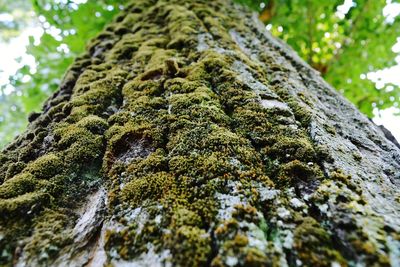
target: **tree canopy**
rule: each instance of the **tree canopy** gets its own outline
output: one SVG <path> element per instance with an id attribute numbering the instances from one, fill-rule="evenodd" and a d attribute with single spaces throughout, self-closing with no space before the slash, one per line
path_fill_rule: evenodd
<path id="1" fill-rule="evenodd" d="M 280 37 L 296 50 L 303 59 L 320 72 L 329 83 L 339 90 L 365 114 L 371 118 L 373 108 L 383 109 L 393 106 L 398 106 L 400 101 L 400 91 L 397 84 L 376 84 L 367 78 L 369 73 L 396 65 L 396 54 L 392 49 L 400 35 L 400 16 L 396 17 L 393 9 L 396 5 L 394 1 L 378 0 L 364 0 L 348 1 L 336 0 L 330 1 L 308 0 L 269 0 L 266 5 L 261 1 L 258 9 L 261 13 L 260 17 L 275 36 Z"/>

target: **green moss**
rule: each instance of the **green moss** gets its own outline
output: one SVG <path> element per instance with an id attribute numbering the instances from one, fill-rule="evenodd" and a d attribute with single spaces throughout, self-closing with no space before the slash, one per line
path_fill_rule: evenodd
<path id="1" fill-rule="evenodd" d="M 125 33 L 122 37 L 116 44 L 114 47 L 113 52 L 106 58 L 109 60 L 130 60 L 135 52 L 138 50 L 139 46 L 137 41 L 136 35 L 131 33 Z M 131 19 L 127 15 L 126 19 Z M 136 14 L 132 16 L 137 16 L 137 14 Z M 122 27 L 122 25 L 120 29 L 124 29 Z"/>
<path id="2" fill-rule="evenodd" d="M 152 200 L 159 199 L 169 192 L 169 190 L 173 181 L 173 177 L 165 172 L 160 172 L 143 177 L 135 179 L 126 184 L 122 190 L 122 200 L 132 203 L 135 207 L 147 199 Z"/>
<path id="3" fill-rule="evenodd" d="M 148 70 L 157 69 L 161 67 L 161 74 L 166 74 L 172 76 L 177 73 L 179 68 L 176 61 L 173 58 L 176 54 L 174 50 L 170 49 L 156 49 L 153 53 L 149 61 L 146 66 L 145 73 L 142 75 L 145 76 Z M 145 79 L 141 78 L 143 79 L 141 80 L 147 80 Z M 171 69 L 174 68 L 175 70 Z"/>
<path id="4" fill-rule="evenodd" d="M 166 19 L 168 29 L 171 37 L 171 41 L 167 45 L 168 48 L 172 48 L 179 49 L 185 48 L 187 49 L 193 46 L 196 42 L 194 38 L 198 32 L 199 26 L 201 26 L 201 23 L 194 12 L 181 5 L 170 5 L 166 7 L 165 11 L 167 14 Z"/>
<path id="5" fill-rule="evenodd" d="M 238 107 L 233 113 L 234 125 L 235 129 L 239 132 L 245 137 L 251 139 L 254 145 L 258 146 L 262 145 L 266 143 L 268 139 L 267 139 L 271 132 L 272 126 L 267 117 L 262 111 L 256 110 L 247 109 L 242 107 Z"/>
<path id="6" fill-rule="evenodd" d="M 107 121 L 109 123 L 107 124 L 113 125 L 122 126 L 129 121 L 133 119 L 132 117 L 133 117 L 131 113 L 127 111 L 121 111 L 110 116 Z"/>
<path id="7" fill-rule="evenodd" d="M 90 140 L 93 136 L 90 131 L 82 127 L 78 127 L 77 125 L 73 124 L 60 124 L 54 131 L 55 136 L 57 141 L 58 139 L 57 145 L 62 148 L 66 148 L 79 141 L 82 140 L 86 141 Z"/>
<path id="8" fill-rule="evenodd" d="M 241 233 L 240 229 L 246 231 L 248 230 L 248 225 L 241 222 L 247 222 L 248 220 L 253 221 L 254 217 L 254 207 L 243 207 L 236 207 L 239 213 L 235 213 L 236 219 L 230 219 L 216 229 L 215 233 L 217 239 L 224 240 L 224 243 L 220 247 L 219 255 L 212 260 L 211 266 L 225 266 L 235 263 L 234 266 L 271 266 L 271 261 L 264 251 L 252 244 L 254 236 L 252 234 L 248 235 L 245 233 Z M 247 215 L 243 217 L 244 213 Z"/>
<path id="9" fill-rule="evenodd" d="M 333 126 L 328 124 L 324 124 L 324 128 L 325 128 L 327 132 L 333 135 L 336 135 L 336 128 Z"/>
<path id="10" fill-rule="evenodd" d="M 67 166 L 71 166 L 73 171 L 74 167 L 80 167 L 83 165 L 75 165 L 76 163 L 83 164 L 89 164 L 101 158 L 103 151 L 104 147 L 103 143 L 103 139 L 101 136 L 97 136 L 86 143 L 82 141 L 81 142 L 77 142 L 73 144 L 65 150 L 65 162 Z"/>
<path id="11" fill-rule="evenodd" d="M 22 216 L 27 217 L 31 216 L 38 212 L 50 204 L 51 199 L 49 194 L 44 193 L 40 192 L 29 192 L 31 193 L 26 193 L 13 198 L 6 199 L 0 200 L 0 212 L 3 216 L 2 215 L 2 219 L 9 219 Z"/>
<path id="12" fill-rule="evenodd" d="M 271 265 L 271 259 L 268 259 L 264 253 L 258 249 L 256 248 L 249 248 L 246 252 L 246 256 L 244 260 L 244 266 L 257 267 L 265 266 L 267 265 Z"/>
<path id="13" fill-rule="evenodd" d="M 57 146 L 65 151 L 63 151 L 65 163 L 73 165 L 76 163 L 92 162 L 100 157 L 104 148 L 103 139 L 104 141 L 103 133 L 108 127 L 106 121 L 96 116 L 88 116 L 83 118 L 74 124 L 60 124 L 54 131 L 55 136 L 58 141 Z"/>
<path id="14" fill-rule="evenodd" d="M 352 181 L 352 177 L 350 175 L 346 175 L 342 170 L 337 170 L 330 173 L 330 177 L 334 180 L 337 180 L 341 182 L 347 186 L 349 188 L 356 192 L 361 193 L 360 188 Z"/>
<path id="15" fill-rule="evenodd" d="M 242 138 L 224 127 L 220 127 L 214 124 L 208 127 L 196 127 L 188 131 L 182 132 L 173 137 L 167 145 L 167 148 L 173 150 L 173 154 L 187 155 L 197 151 L 208 152 L 218 151 L 227 155 L 233 156 L 237 156 L 241 159 L 243 159 L 243 163 L 257 162 L 258 161 L 257 157 L 249 146 L 248 140 Z"/>
<path id="16" fill-rule="evenodd" d="M 200 59 L 198 64 L 193 66 L 187 76 L 188 80 L 200 80 L 213 81 L 217 76 L 222 76 L 222 79 L 226 79 L 230 76 L 234 76 L 235 74 L 229 70 L 229 66 L 233 63 L 231 58 L 228 57 L 211 50 L 204 52 L 204 53 Z"/>
<path id="17" fill-rule="evenodd" d="M 22 173 L 8 180 L 0 186 L 0 199 L 11 198 L 16 197 L 32 191 L 35 189 L 36 183 L 35 176 L 30 173 Z"/>
<path id="18" fill-rule="evenodd" d="M 76 123 L 76 127 L 79 128 L 84 128 L 94 134 L 99 134 L 99 135 L 103 134 L 108 127 L 108 126 L 107 122 L 103 119 L 97 116 L 90 115 L 82 119 Z"/>
<path id="19" fill-rule="evenodd" d="M 121 231 L 107 230 L 105 237 L 105 245 L 106 249 L 116 251 L 123 259 L 128 260 L 143 253 L 147 253 L 149 249 L 149 244 L 151 244 L 158 250 L 159 249 L 161 231 L 162 231 L 155 219 L 159 210 L 156 206 L 148 205 L 145 209 L 141 209 L 145 214 L 147 220 L 139 223 L 137 222 L 130 222 L 129 227 L 124 229 Z M 124 224 L 128 222 L 123 217 L 119 222 Z M 163 246 L 161 249 L 165 249 Z"/>
<path id="20" fill-rule="evenodd" d="M 186 79 L 182 78 L 172 78 L 174 79 L 170 79 L 165 82 L 164 87 L 172 93 L 175 94 L 181 94 L 193 92 L 197 88 L 202 86 L 201 82 L 195 81 L 190 81 Z"/>
<path id="21" fill-rule="evenodd" d="M 157 63 L 162 62 L 171 56 L 171 50 L 165 50 L 161 47 L 165 47 L 166 43 L 168 40 L 164 37 L 160 36 L 160 34 L 154 38 L 145 38 L 147 37 L 142 35 L 146 33 L 149 34 L 149 30 L 143 29 L 136 33 L 134 38 L 141 44 L 137 52 L 133 56 L 132 60 L 141 64 L 145 67 L 151 59 L 155 51 L 159 50 L 158 54 L 163 56 L 163 59 Z M 146 68 L 147 71 L 158 68 L 162 65 L 151 64 Z M 154 57 L 154 63 L 158 62 Z"/>
<path id="22" fill-rule="evenodd" d="M 215 99 L 214 93 L 209 88 L 202 86 L 204 87 L 198 87 L 195 91 L 191 93 L 179 94 L 174 94 L 170 97 L 169 102 L 170 106 L 168 111 L 179 118 L 176 119 L 183 119 L 187 118 L 193 121 L 208 121 L 224 125 L 228 125 L 230 120 L 228 116 L 221 110 L 221 106 Z"/>
<path id="23" fill-rule="evenodd" d="M 161 90 L 160 81 L 154 80 L 148 80 L 142 81 L 142 80 L 138 78 L 129 82 L 124 86 L 123 91 L 122 90 L 125 99 L 128 100 L 128 103 L 135 102 L 140 97 L 148 97 L 148 95 L 153 96 L 159 95 L 162 91 Z M 149 75 L 160 75 L 158 72 L 158 74 L 154 72 L 150 72 Z"/>
<path id="24" fill-rule="evenodd" d="M 196 213 L 188 209 L 183 206 L 184 207 L 178 207 L 174 210 L 171 222 L 174 226 L 174 227 L 189 226 L 196 226 L 198 227 L 202 225 L 202 220 L 200 216 Z"/>
<path id="25" fill-rule="evenodd" d="M 168 169 L 168 159 L 165 150 L 159 148 L 150 154 L 145 158 L 138 158 L 133 160 L 129 165 L 126 170 L 132 177 L 136 177 L 145 176 L 146 174 L 164 171 Z"/>
<path id="26" fill-rule="evenodd" d="M 259 223 L 257 213 L 257 209 L 254 207 L 250 205 L 248 205 L 238 204 L 234 206 L 235 210 L 231 215 L 239 221 L 243 221 L 244 220 L 248 222 L 254 222 L 257 224 Z"/>
<path id="27" fill-rule="evenodd" d="M 268 138 L 268 142 L 273 144 L 262 149 L 262 153 L 273 159 L 277 159 L 282 162 L 285 162 L 296 159 L 305 162 L 316 162 L 316 153 L 313 146 L 307 138 L 298 136 L 299 137 L 295 137 L 280 136 L 276 137 Z"/>
<path id="28" fill-rule="evenodd" d="M 294 248 L 295 248 L 299 258 L 305 265 L 314 266 L 331 266 L 331 262 L 337 262 L 343 266 L 347 265 L 345 260 L 341 254 L 333 248 L 332 239 L 328 232 L 323 229 L 314 219 L 308 217 L 294 230 Z"/>
<path id="29" fill-rule="evenodd" d="M 120 89 L 123 84 L 124 78 L 125 73 L 116 69 L 115 74 L 112 78 L 106 78 L 92 82 L 89 86 L 84 92 L 78 93 L 72 98 L 71 103 L 73 107 L 71 111 L 71 119 L 77 121 L 84 117 L 92 114 L 95 115 L 101 116 L 105 109 L 115 102 L 118 97 L 120 93 Z"/>
<path id="30" fill-rule="evenodd" d="M 210 254 L 212 250 L 211 245 L 211 239 L 204 229 L 200 229 L 196 227 L 186 225 L 178 228 L 170 240 L 167 241 L 170 248 L 174 256 L 172 260 L 174 264 L 180 265 L 195 266 L 201 266 L 206 264 Z"/>
<path id="31" fill-rule="evenodd" d="M 215 234 L 218 236 L 223 236 L 228 234 L 229 232 L 238 230 L 239 228 L 239 223 L 236 219 L 232 218 L 227 220 L 226 220 L 215 229 Z"/>
<path id="32" fill-rule="evenodd" d="M 306 91 L 302 91 L 302 92 L 297 93 L 297 96 L 305 103 L 310 107 L 314 107 L 315 98 L 314 100 L 313 97 L 313 96 Z"/>
<path id="33" fill-rule="evenodd" d="M 44 264 L 58 255 L 65 246 L 73 242 L 73 237 L 71 232 L 65 230 L 74 219 L 74 215 L 69 213 L 65 210 L 53 211 L 55 210 L 46 210 L 42 216 L 38 217 L 35 221 L 35 230 L 31 238 L 26 246 L 26 250 L 38 256 L 38 262 Z"/>
<path id="34" fill-rule="evenodd" d="M 353 152 L 352 157 L 353 155 L 353 158 L 357 161 L 361 161 L 363 157 L 360 153 L 356 152 Z"/>
<path id="35" fill-rule="evenodd" d="M 149 96 L 141 96 L 139 97 L 138 97 L 133 101 L 131 103 L 128 107 L 131 112 L 136 115 L 140 115 L 144 116 L 149 115 L 160 112 L 159 109 L 162 109 L 166 107 L 166 100 L 160 97 L 154 97 L 150 98 Z"/>
<path id="36" fill-rule="evenodd" d="M 298 102 L 298 100 L 291 100 L 285 102 L 289 105 L 292 110 L 297 121 L 299 121 L 303 128 L 304 127 L 308 127 L 310 123 L 312 116 L 310 111 L 303 105 Z"/>
<path id="37" fill-rule="evenodd" d="M 319 167 L 320 166 L 311 165 L 311 166 L 298 160 L 293 160 L 288 163 L 282 164 L 279 170 L 277 177 L 277 183 L 281 185 L 281 186 L 285 186 L 296 183 L 299 181 L 309 181 L 323 178 L 323 174 Z"/>
<path id="38" fill-rule="evenodd" d="M 74 91 L 79 94 L 81 94 L 89 90 L 90 89 L 89 84 L 98 80 L 102 79 L 106 77 L 106 73 L 93 70 L 89 69 L 87 69 L 81 73 L 78 79 L 74 88 Z"/>
<path id="39" fill-rule="evenodd" d="M 185 175 L 198 178 L 199 181 L 204 181 L 218 177 L 222 177 L 227 179 L 231 178 L 232 180 L 235 176 L 234 174 L 239 175 L 241 166 L 246 167 L 239 162 L 234 159 L 236 158 L 225 158 L 225 153 L 214 152 L 203 156 L 201 155 L 181 156 L 176 156 L 172 157 L 169 161 L 169 166 L 171 170 L 175 173 L 179 175 Z"/>
<path id="40" fill-rule="evenodd" d="M 164 68 L 164 72 L 167 76 L 172 77 L 179 75 L 180 75 L 180 72 L 179 65 L 176 59 L 174 58 L 169 58 L 164 61 L 165 66 Z"/>
<path id="41" fill-rule="evenodd" d="M 30 173 L 34 175 L 36 179 L 48 179 L 62 171 L 63 171 L 63 164 L 62 160 L 57 154 L 53 153 L 49 153 L 40 157 L 27 165 L 23 172 Z"/>
<path id="42" fill-rule="evenodd" d="M 392 266 L 390 258 L 386 255 L 381 252 L 380 244 L 378 245 L 375 241 L 371 241 L 375 238 L 369 235 L 371 234 L 366 232 L 362 229 L 358 229 L 354 232 L 349 234 L 348 240 L 354 249 L 360 254 L 364 255 L 364 260 L 367 265 L 376 266 Z"/>

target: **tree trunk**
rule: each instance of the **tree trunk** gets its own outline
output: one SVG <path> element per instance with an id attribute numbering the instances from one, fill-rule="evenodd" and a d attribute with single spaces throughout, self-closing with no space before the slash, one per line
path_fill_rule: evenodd
<path id="1" fill-rule="evenodd" d="M 27 131 L 6 148 L 0 156 L 0 251 L 1 264 L 21 266 L 129 266 L 400 266 L 400 150 L 384 137 L 382 132 L 325 82 L 288 47 L 270 35 L 256 17 L 227 0 L 210 1 L 200 0 L 135 0 L 96 38 L 88 45 L 87 53 L 76 60 L 66 75 L 58 92 L 47 101 L 41 114 L 32 114 Z"/>

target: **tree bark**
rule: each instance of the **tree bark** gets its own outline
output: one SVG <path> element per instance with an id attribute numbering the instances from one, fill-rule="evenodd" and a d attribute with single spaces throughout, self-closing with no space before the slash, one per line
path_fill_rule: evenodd
<path id="1" fill-rule="evenodd" d="M 210 1 L 200 0 L 143 0 L 133 2 L 97 37 L 89 43 L 87 53 L 77 59 L 66 74 L 59 91 L 45 103 L 42 114 L 31 115 L 29 128 L 3 151 L 0 157 L 0 261 L 3 265 L 30 266 L 294 266 L 400 266 L 400 150 L 386 139 L 381 131 L 333 89 L 286 45 L 269 34 L 255 16 L 227 0 Z"/>

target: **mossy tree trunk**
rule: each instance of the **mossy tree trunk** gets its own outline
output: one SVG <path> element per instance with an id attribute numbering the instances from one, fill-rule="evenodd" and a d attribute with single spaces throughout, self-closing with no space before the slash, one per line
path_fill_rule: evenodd
<path id="1" fill-rule="evenodd" d="M 400 152 L 378 129 L 328 85 L 284 44 L 272 37 L 251 14 L 226 0 L 211 1 L 199 0 L 133 1 L 97 38 L 88 45 L 87 53 L 76 60 L 66 75 L 58 92 L 47 101 L 41 114 L 31 115 L 28 129 L 2 152 L 0 159 L 0 262 L 5 265 L 28 266 L 100 266 L 104 264 L 142 266 L 365 266 L 400 266 Z"/>

